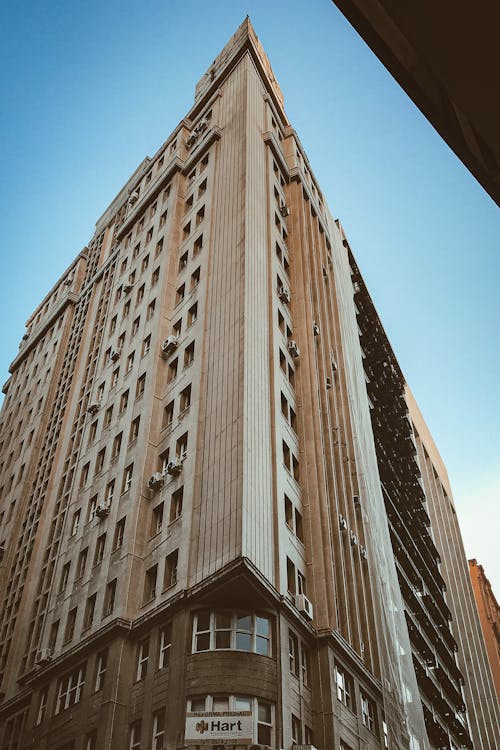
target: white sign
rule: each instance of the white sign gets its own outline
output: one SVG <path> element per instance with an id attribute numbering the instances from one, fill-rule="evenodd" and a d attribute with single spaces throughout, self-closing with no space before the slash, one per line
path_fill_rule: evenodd
<path id="1" fill-rule="evenodd" d="M 240 712 L 191 712 L 186 714 L 185 738 L 186 744 L 251 744 L 253 732 L 253 716 L 251 711 L 242 711 Z"/>

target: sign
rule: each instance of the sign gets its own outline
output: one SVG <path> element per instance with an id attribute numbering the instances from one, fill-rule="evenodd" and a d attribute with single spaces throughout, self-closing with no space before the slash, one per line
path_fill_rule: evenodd
<path id="1" fill-rule="evenodd" d="M 232 744 L 251 744 L 253 732 L 253 716 L 251 711 L 243 711 L 239 712 L 188 712 L 186 716 L 185 739 L 186 744 Z"/>

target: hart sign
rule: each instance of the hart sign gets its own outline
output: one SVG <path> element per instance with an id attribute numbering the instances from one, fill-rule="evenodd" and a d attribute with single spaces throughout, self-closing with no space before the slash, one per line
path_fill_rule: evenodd
<path id="1" fill-rule="evenodd" d="M 253 732 L 253 717 L 250 711 L 240 712 L 188 712 L 186 716 L 185 739 L 186 744 L 235 744 L 235 740 L 239 740 L 237 744 L 251 744 Z"/>

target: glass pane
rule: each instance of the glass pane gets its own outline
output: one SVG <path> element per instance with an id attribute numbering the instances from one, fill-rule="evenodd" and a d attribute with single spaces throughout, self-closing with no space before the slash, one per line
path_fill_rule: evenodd
<path id="1" fill-rule="evenodd" d="M 269 641 L 265 638 L 257 636 L 256 641 L 256 652 L 265 656 L 269 656 Z"/>
<path id="2" fill-rule="evenodd" d="M 205 710 L 205 698 L 197 698 L 191 700 L 191 711 L 194 712 L 204 712 Z"/>
<path id="3" fill-rule="evenodd" d="M 229 710 L 229 697 L 213 697 L 213 711 L 218 711 L 220 712 Z"/>
<path id="4" fill-rule="evenodd" d="M 264 745 L 271 746 L 271 727 L 262 724 L 258 724 L 258 743 Z"/>
<path id="5" fill-rule="evenodd" d="M 216 620 L 216 629 L 225 628 L 231 628 L 231 615 L 226 613 L 217 612 L 215 616 Z"/>
<path id="6" fill-rule="evenodd" d="M 271 705 L 267 703 L 259 701 L 258 706 L 258 721 L 261 722 L 271 723 Z"/>
<path id="7" fill-rule="evenodd" d="M 245 630 L 250 632 L 252 628 L 252 615 L 240 614 L 237 617 L 237 630 Z"/>
<path id="8" fill-rule="evenodd" d="M 196 636 L 196 651 L 204 651 L 209 650 L 210 641 L 210 637 L 209 633 L 205 633 Z"/>
<path id="9" fill-rule="evenodd" d="M 229 649 L 230 647 L 231 631 L 217 631 L 215 635 L 215 649 Z"/>
<path id="10" fill-rule="evenodd" d="M 236 650 L 251 651 L 252 649 L 252 639 L 250 634 L 244 633 L 236 633 Z"/>
<path id="11" fill-rule="evenodd" d="M 209 630 L 210 626 L 210 613 L 206 612 L 198 613 L 197 620 L 197 632 Z"/>
<path id="12" fill-rule="evenodd" d="M 257 634 L 265 636 L 269 636 L 270 632 L 270 621 L 266 618 L 260 617 L 256 617 L 256 630 Z"/>
<path id="13" fill-rule="evenodd" d="M 235 696 L 234 701 L 234 711 L 250 711 L 252 708 L 252 702 L 250 698 L 239 696 Z"/>

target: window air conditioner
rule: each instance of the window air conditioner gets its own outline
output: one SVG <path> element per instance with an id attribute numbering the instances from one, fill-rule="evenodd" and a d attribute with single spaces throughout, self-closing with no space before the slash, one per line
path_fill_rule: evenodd
<path id="1" fill-rule="evenodd" d="M 43 648 L 38 652 L 36 661 L 38 665 L 44 665 L 49 663 L 52 659 L 52 650 L 49 648 Z"/>
<path id="2" fill-rule="evenodd" d="M 364 546 L 360 546 L 360 555 L 362 560 L 366 560 L 367 558 L 367 551 L 365 547 Z"/>
<path id="3" fill-rule="evenodd" d="M 313 618 L 313 609 L 312 604 L 304 594 L 300 594 L 296 596 L 296 606 L 300 613 L 304 615 L 307 619 L 312 620 Z"/>
<path id="4" fill-rule="evenodd" d="M 87 412 L 91 414 L 92 415 L 96 414 L 99 409 L 99 408 L 98 404 L 94 403 L 91 403 L 87 408 Z"/>
<path id="5" fill-rule="evenodd" d="M 172 476 L 177 476 L 181 472 L 182 468 L 182 460 L 176 457 L 167 464 L 167 473 Z"/>
<path id="6" fill-rule="evenodd" d="M 351 546 L 357 546 L 358 544 L 358 540 L 355 534 L 353 533 L 351 533 L 350 538 L 350 542 Z"/>
<path id="7" fill-rule="evenodd" d="M 289 340 L 288 345 L 288 350 L 291 355 L 294 359 L 298 358 L 300 356 L 300 352 L 299 348 L 297 344 L 294 340 Z"/>
<path id="8" fill-rule="evenodd" d="M 281 200 L 279 209 L 282 216 L 282 217 L 286 217 L 290 215 L 290 210 L 286 203 L 282 201 Z"/>
<path id="9" fill-rule="evenodd" d="M 105 503 L 99 503 L 96 507 L 95 511 L 95 515 L 99 518 L 103 518 L 109 515 L 110 510 L 109 506 Z"/>
<path id="10" fill-rule="evenodd" d="M 123 293 L 125 294 L 129 293 L 132 289 L 133 285 L 129 283 L 125 283 L 123 286 Z"/>
<path id="11" fill-rule="evenodd" d="M 347 523 L 345 519 L 342 514 L 339 514 L 339 526 L 341 530 L 342 531 L 347 530 Z"/>
<path id="12" fill-rule="evenodd" d="M 134 205 L 137 201 L 139 198 L 139 190 L 134 190 L 130 195 L 129 199 L 129 203 L 132 205 Z"/>
<path id="13" fill-rule="evenodd" d="M 288 290 L 284 287 L 280 287 L 278 290 L 278 294 L 279 298 L 283 303 L 288 304 L 290 303 L 290 294 Z"/>
<path id="14" fill-rule="evenodd" d="M 193 146 L 196 141 L 197 137 L 197 134 L 193 131 L 189 136 L 186 141 L 187 146 L 189 147 Z"/>
<path id="15" fill-rule="evenodd" d="M 117 350 L 112 350 L 110 354 L 110 358 L 113 362 L 119 359 L 120 355 L 120 350 L 116 349 Z"/>
<path id="16" fill-rule="evenodd" d="M 313 324 L 313 332 L 314 336 L 319 336 L 320 332 L 320 329 L 318 324 L 314 321 Z"/>
<path id="17" fill-rule="evenodd" d="M 178 336 L 169 335 L 162 345 L 162 354 L 166 356 L 172 353 L 176 348 L 178 344 Z"/>
<path id="18" fill-rule="evenodd" d="M 163 485 L 164 480 L 161 472 L 156 472 L 151 475 L 148 481 L 148 488 L 152 490 L 156 490 L 160 489 Z"/>

